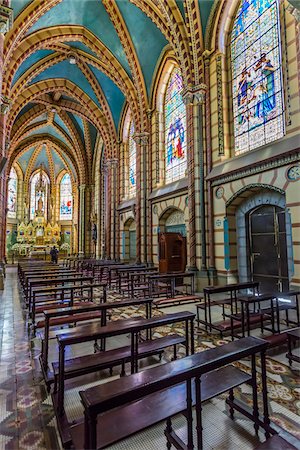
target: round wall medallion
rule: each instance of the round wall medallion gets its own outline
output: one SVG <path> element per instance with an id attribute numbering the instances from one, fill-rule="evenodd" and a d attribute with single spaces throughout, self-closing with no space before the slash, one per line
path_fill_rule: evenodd
<path id="1" fill-rule="evenodd" d="M 157 215 L 158 211 L 158 209 L 157 205 L 154 205 L 153 208 L 153 213 Z"/>
<path id="2" fill-rule="evenodd" d="M 223 197 L 224 193 L 224 188 L 222 187 L 218 187 L 215 192 L 215 194 L 216 198 L 221 199 Z"/>
<path id="3" fill-rule="evenodd" d="M 290 181 L 296 181 L 300 179 L 300 165 L 294 165 L 289 168 L 286 173 L 286 178 Z"/>

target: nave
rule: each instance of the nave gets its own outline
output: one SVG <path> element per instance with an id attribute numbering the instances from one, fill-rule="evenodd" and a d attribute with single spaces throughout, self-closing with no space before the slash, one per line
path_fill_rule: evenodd
<path id="1" fill-rule="evenodd" d="M 51 399 L 47 394 L 39 366 L 40 343 L 38 338 L 30 339 L 28 332 L 28 318 L 18 283 L 16 269 L 8 267 L 5 289 L 1 295 L 1 352 L 1 420 L 0 429 L 1 449 L 62 449 L 56 426 L 56 421 Z M 288 367 L 285 348 L 281 354 L 267 356 L 267 369 L 270 417 L 271 423 L 299 438 L 299 419 L 297 412 L 299 382 L 297 364 L 293 363 L 292 370 Z M 203 449 L 247 449 L 254 448 L 259 444 L 251 421 L 236 413 L 234 422 L 229 418 L 224 400 L 226 396 L 222 395 L 206 403 L 203 407 Z M 111 378 L 108 370 L 77 379 L 69 384 L 66 392 L 65 407 L 70 421 L 78 419 L 83 414 L 78 392 L 98 384 L 111 381 L 119 377 L 119 371 L 116 367 Z M 110 447 L 111 449 L 150 450 L 165 448 L 166 442 L 163 432 L 166 424 L 162 423 Z M 209 336 L 195 327 L 195 351 L 199 352 L 229 342 L 230 338 L 220 339 L 217 335 Z M 177 416 L 173 421 L 173 427 L 179 435 L 185 437 L 185 419 L 181 416 Z M 113 313 L 112 319 L 135 317 L 141 312 L 135 308 L 126 308 L 120 315 Z M 249 388 L 243 386 L 234 394 L 243 401 L 249 402 Z M 168 308 L 168 313 L 187 310 L 197 312 L 194 304 Z M 81 344 L 79 348 L 69 353 L 67 357 L 85 354 L 88 344 Z M 142 366 L 157 365 L 157 356 L 142 362 Z M 116 338 L 110 343 L 113 347 L 123 345 L 126 338 Z M 52 345 L 49 356 L 50 361 L 57 359 L 57 349 Z M 114 290 L 108 290 L 108 301 L 115 301 L 118 296 Z M 173 352 L 165 352 L 162 362 L 170 361 Z M 159 332 L 163 335 L 170 333 L 170 329 L 166 327 Z M 259 430 L 259 438 L 264 441 L 264 434 Z M 183 332 L 178 326 L 171 331 Z M 184 356 L 184 350 L 180 349 L 179 356 Z M 243 361 L 238 364 L 247 366 L 247 362 Z M 158 309 L 155 314 L 159 315 L 163 312 Z"/>

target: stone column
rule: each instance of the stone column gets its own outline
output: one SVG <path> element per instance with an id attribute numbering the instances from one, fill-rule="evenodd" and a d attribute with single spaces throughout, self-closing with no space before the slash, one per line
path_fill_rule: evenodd
<path id="1" fill-rule="evenodd" d="M 210 180 L 207 184 L 207 209 L 208 237 L 208 272 L 209 276 L 210 284 L 215 285 L 217 282 L 217 273 L 215 265 L 214 219 L 213 190 Z M 205 107 L 206 124 L 205 128 L 206 136 L 206 144 L 207 166 L 207 174 L 209 174 L 212 169 L 212 156 L 211 133 L 211 117 L 210 84 L 210 53 L 207 51 L 203 53 L 204 59 L 204 75 L 205 83 L 207 87 Z"/>
<path id="2" fill-rule="evenodd" d="M 206 231 L 205 208 L 204 170 L 205 162 L 204 154 L 203 119 L 203 107 L 205 99 L 206 85 L 202 84 L 184 89 L 182 95 L 186 105 L 187 121 L 187 149 L 188 171 L 188 193 L 189 215 L 189 249 L 190 253 L 189 270 L 193 271 L 197 271 L 197 266 L 196 262 L 197 254 L 197 244 L 199 240 L 201 250 L 200 261 L 201 259 L 199 276 L 207 279 L 206 256 Z M 199 222 L 199 232 L 197 235 L 197 219 Z M 200 239 L 197 238 L 200 233 Z"/>
<path id="3" fill-rule="evenodd" d="M 104 232 L 105 236 L 104 241 L 104 258 L 111 259 L 111 228 L 111 167 L 110 160 L 107 160 L 104 166 L 104 205 L 103 213 L 105 218 L 104 221 Z"/>
<path id="4" fill-rule="evenodd" d="M 110 203 L 111 211 L 111 218 L 112 240 L 112 257 L 115 261 L 119 256 L 118 245 L 119 240 L 118 237 L 119 233 L 118 232 L 118 215 L 117 211 L 118 201 L 118 159 L 110 159 L 111 183 L 111 205 Z"/>
<path id="5" fill-rule="evenodd" d="M 84 253 L 85 249 L 85 197 L 85 193 L 86 185 L 84 184 L 80 185 L 78 189 L 79 189 L 79 253 Z"/>
<path id="6" fill-rule="evenodd" d="M 13 20 L 13 11 L 10 7 L 10 0 L 4 0 L 0 6 L 0 168 L 0 231 L 1 235 L 0 242 L 0 263 L 1 267 L 0 274 L 0 289 L 3 289 L 3 283 L 4 263 L 6 240 L 6 217 L 7 195 L 7 176 L 5 168 L 7 153 L 8 143 L 6 135 L 6 115 L 9 109 L 10 104 L 10 100 L 2 95 L 3 65 L 3 55 L 4 39 L 5 35 L 12 26 Z"/>
<path id="7" fill-rule="evenodd" d="M 137 262 L 143 262 L 147 263 L 147 249 L 148 213 L 147 181 L 147 159 L 149 140 L 149 132 L 143 132 L 139 133 L 135 133 L 133 137 L 137 145 L 137 153 L 140 152 L 140 165 L 137 164 L 137 176 L 140 169 L 140 183 L 137 182 L 137 190 L 136 197 L 137 201 L 136 206 L 136 215 L 137 237 L 137 250 L 140 249 L 139 258 L 137 252 Z"/>

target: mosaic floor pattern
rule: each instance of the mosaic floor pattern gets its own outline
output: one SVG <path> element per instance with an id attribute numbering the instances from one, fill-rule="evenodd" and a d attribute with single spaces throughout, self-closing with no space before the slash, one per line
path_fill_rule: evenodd
<path id="1" fill-rule="evenodd" d="M 38 361 L 39 347 L 37 340 L 31 340 L 28 334 L 26 312 L 22 307 L 15 268 L 8 268 L 5 290 L 0 293 L 0 362 L 0 450 L 57 450 L 61 448 L 57 432 L 52 405 L 41 378 Z M 267 358 L 268 387 L 270 404 L 270 414 L 272 422 L 300 439 L 300 422 L 299 418 L 300 402 L 300 378 L 296 363 L 293 369 L 272 356 Z M 251 422 L 237 414 L 234 423 L 226 414 L 224 395 L 207 403 L 204 407 L 204 449 L 234 450 L 255 448 L 258 442 Z M 163 431 L 165 425 L 161 424 L 111 447 L 111 450 L 163 450 L 166 446 Z M 71 420 L 81 416 L 81 410 L 77 387 L 70 386 L 66 398 L 66 408 Z M 196 331 L 196 351 L 202 351 L 217 345 L 223 345 L 226 341 Z M 250 403 L 251 393 L 246 385 L 237 390 L 236 395 L 244 402 Z M 145 314 L 143 309 L 128 308 L 121 313 L 121 319 Z M 171 332 L 182 333 L 180 326 L 156 329 L 155 336 L 162 336 Z M 174 428 L 184 436 L 185 430 L 183 416 L 179 416 L 174 419 Z M 112 379 L 107 370 L 101 374 L 101 383 Z M 249 370 L 248 360 L 238 364 L 245 370 Z M 112 310 L 112 319 L 116 320 L 120 315 L 117 310 Z M 164 357 L 168 361 L 172 356 L 172 351 L 166 351 Z M 193 310 L 194 305 L 186 305 L 184 309 Z M 109 299 L 114 300 L 118 295 L 111 293 Z M 184 356 L 184 349 L 180 348 L 179 355 Z M 99 383 L 99 379 L 92 381 L 89 385 Z M 55 348 L 52 348 L 52 355 L 55 360 Z M 161 314 L 160 310 L 154 310 L 154 314 Z M 263 441 L 263 434 L 258 435 Z M 157 363 L 153 357 L 152 363 Z M 115 370 L 114 377 L 118 376 Z M 85 389 L 83 385 L 79 389 Z"/>

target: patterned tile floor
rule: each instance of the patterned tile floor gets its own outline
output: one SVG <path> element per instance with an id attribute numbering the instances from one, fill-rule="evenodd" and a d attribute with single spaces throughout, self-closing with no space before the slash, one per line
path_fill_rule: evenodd
<path id="1" fill-rule="evenodd" d="M 22 307 L 15 268 L 8 268 L 4 291 L 0 292 L 0 450 L 61 450 L 51 401 L 45 390 L 38 364 L 39 346 L 37 339 L 31 341 L 27 329 L 26 313 Z M 283 355 L 268 357 L 268 385 L 271 421 L 300 439 L 300 423 L 299 419 L 300 395 L 299 365 L 295 364 L 293 370 L 289 368 Z M 204 405 L 204 450 L 217 449 L 239 450 L 252 449 L 259 443 L 254 433 L 252 423 L 237 414 L 234 422 L 227 417 L 224 399 L 222 396 Z M 111 447 L 110 450 L 163 450 L 166 446 L 163 431 L 165 424 L 161 424 Z M 66 396 L 66 409 L 70 420 L 80 417 L 82 413 L 78 395 L 79 381 L 71 384 Z M 225 342 L 197 332 L 198 352 L 215 345 L 220 345 Z M 84 380 L 86 386 L 108 381 L 112 379 L 106 370 L 102 372 L 100 378 L 92 377 Z M 184 420 L 181 415 L 174 419 L 174 427 L 179 434 L 185 435 Z M 242 386 L 237 395 L 244 401 L 249 402 L 250 395 L 247 386 Z M 122 318 L 140 314 L 135 309 L 122 312 Z M 70 354 L 84 354 L 87 348 L 83 347 Z M 52 346 L 50 356 L 53 361 L 56 357 L 56 349 Z M 161 329 L 156 332 L 163 335 L 171 329 Z M 120 339 L 114 346 L 122 345 L 124 341 Z M 247 370 L 247 361 L 240 363 Z M 175 307 L 176 312 L 187 307 Z M 166 352 L 166 359 L 170 359 L 171 353 Z M 263 434 L 259 434 L 259 439 L 263 440 Z M 187 305 L 193 311 L 194 305 Z M 80 389 L 84 388 L 81 381 Z M 152 363 L 157 363 L 153 358 Z"/>

